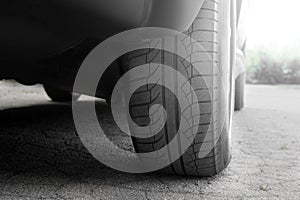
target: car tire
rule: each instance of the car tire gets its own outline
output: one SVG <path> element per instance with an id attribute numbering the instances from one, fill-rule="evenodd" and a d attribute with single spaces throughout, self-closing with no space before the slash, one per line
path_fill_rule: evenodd
<path id="1" fill-rule="evenodd" d="M 52 101 L 57 102 L 70 102 L 73 100 L 71 99 L 77 100 L 81 96 L 77 94 L 74 94 L 71 92 L 55 88 L 51 86 L 45 85 L 43 85 L 45 91 L 48 96 Z"/>
<path id="2" fill-rule="evenodd" d="M 235 83 L 235 110 L 238 111 L 242 110 L 244 107 L 244 98 L 245 82 L 245 73 L 246 72 L 242 73 L 236 78 Z"/>
<path id="3" fill-rule="evenodd" d="M 191 145 L 182 155 L 179 159 L 163 169 L 165 172 L 180 175 L 189 175 L 194 176 L 207 177 L 215 175 L 222 171 L 229 164 L 231 157 L 230 132 L 230 105 L 229 95 L 224 95 L 224 100 L 222 94 L 223 81 L 217 81 L 224 78 L 229 80 L 229 77 L 220 77 L 229 73 L 216 73 L 198 74 L 180 62 L 180 58 L 171 53 L 156 49 L 145 49 L 132 52 L 124 56 L 122 70 L 124 74 L 134 68 L 144 64 L 155 63 L 167 64 L 175 60 L 177 64 L 176 69 L 188 79 L 192 87 L 197 95 L 199 102 L 195 102 L 200 106 L 201 115 L 198 132 Z M 134 148 L 137 153 L 146 153 L 156 151 L 167 145 L 173 139 L 177 132 L 179 119 L 182 114 L 177 101 L 167 88 L 157 85 L 145 85 L 136 90 L 131 97 L 129 103 L 129 112 L 133 121 L 140 126 L 146 126 L 149 122 L 149 108 L 153 105 L 160 104 L 165 108 L 168 117 L 162 130 L 153 137 L 143 138 L 132 137 Z M 197 17 L 191 27 L 185 34 L 190 36 L 201 45 L 212 58 L 205 60 L 200 56 L 193 58 L 197 61 L 188 60 L 192 67 L 194 62 L 204 63 L 211 66 L 211 70 L 215 65 L 219 69 L 224 66 L 218 66 L 220 58 L 229 60 L 230 53 L 221 50 L 220 38 L 223 36 L 218 32 L 222 22 L 220 15 L 222 7 L 220 5 L 222 1 L 218 0 L 205 0 L 205 1 Z M 208 143 L 212 148 L 207 150 L 205 157 L 199 158 L 200 149 L 204 143 Z M 224 113 L 224 124 L 220 123 L 221 113 Z M 148 77 L 145 77 L 145 81 L 153 75 L 149 66 L 149 72 Z M 136 132 L 135 127 L 130 126 L 130 132 Z M 131 77 L 130 81 L 136 81 L 138 77 Z M 224 102 L 227 102 L 226 106 L 221 106 Z M 204 138 L 210 138 L 207 142 Z M 196 117 L 191 114 L 190 118 Z M 191 102 L 191 109 L 194 102 Z M 174 77 L 175 82 L 177 77 Z"/>

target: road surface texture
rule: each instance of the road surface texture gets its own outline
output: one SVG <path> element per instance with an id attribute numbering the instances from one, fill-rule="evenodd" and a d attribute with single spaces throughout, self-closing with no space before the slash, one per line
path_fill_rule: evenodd
<path id="1" fill-rule="evenodd" d="M 246 98 L 246 107 L 243 111 L 235 113 L 233 131 L 233 158 L 229 167 L 219 175 L 211 178 L 190 178 L 167 175 L 156 173 L 142 175 L 122 173 L 111 169 L 96 161 L 83 147 L 76 133 L 72 119 L 71 105 L 51 103 L 40 86 L 25 87 L 9 82 L 0 82 L 0 199 L 189 199 L 300 199 L 300 86 L 247 86 Z M 109 132 L 110 137 L 125 149 L 132 150 L 131 142 L 118 133 L 116 129 L 111 125 L 109 109 L 104 102 L 99 102 L 97 106 L 101 113 L 99 119 Z"/>

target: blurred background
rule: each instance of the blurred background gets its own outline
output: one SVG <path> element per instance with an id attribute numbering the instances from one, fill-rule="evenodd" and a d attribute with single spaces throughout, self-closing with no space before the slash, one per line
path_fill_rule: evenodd
<path id="1" fill-rule="evenodd" d="M 300 1 L 296 0 L 275 1 L 273 0 L 250 0 L 250 12 L 248 24 L 248 40 L 247 63 L 247 83 L 258 84 L 300 84 L 300 28 L 299 24 L 300 14 Z"/>

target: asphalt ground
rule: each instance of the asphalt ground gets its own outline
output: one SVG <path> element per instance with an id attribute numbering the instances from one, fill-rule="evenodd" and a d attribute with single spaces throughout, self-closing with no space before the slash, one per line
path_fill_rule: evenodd
<path id="1" fill-rule="evenodd" d="M 105 166 L 93 158 L 82 145 L 80 140 L 76 133 L 72 117 L 72 110 L 70 104 L 59 104 L 50 102 L 46 96 L 41 86 L 25 87 L 15 83 L 5 81 L 0 83 L 0 199 L 189 199 L 300 199 L 300 86 L 274 86 L 248 85 L 246 92 L 246 107 L 241 111 L 235 113 L 234 118 L 232 142 L 233 146 L 233 158 L 228 168 L 220 174 L 211 178 L 197 178 L 166 175 L 160 173 L 142 174 L 129 174 L 116 171 Z M 99 118 L 101 124 L 105 126 L 111 139 L 127 150 L 132 150 L 131 142 L 115 128 L 111 122 L 111 114 L 107 106 L 102 100 L 96 104 L 100 113 Z"/>

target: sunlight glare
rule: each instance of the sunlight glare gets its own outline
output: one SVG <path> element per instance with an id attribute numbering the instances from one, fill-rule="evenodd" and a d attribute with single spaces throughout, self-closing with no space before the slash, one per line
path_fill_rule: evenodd
<path id="1" fill-rule="evenodd" d="M 271 50 L 294 49 L 300 49 L 300 0 L 287 0 L 283 1 L 275 0 L 250 0 L 250 10 L 248 32 L 248 48 L 251 49 L 261 47 L 266 48 Z"/>

